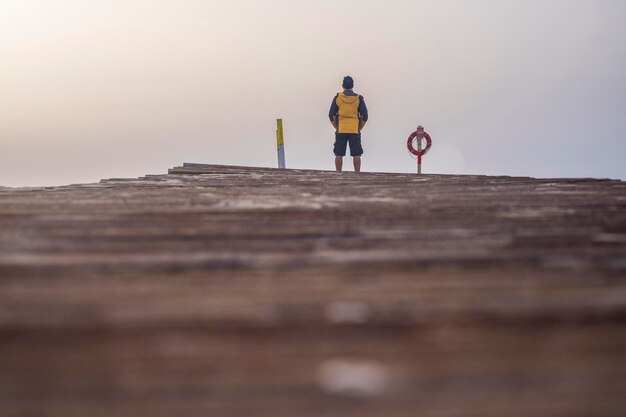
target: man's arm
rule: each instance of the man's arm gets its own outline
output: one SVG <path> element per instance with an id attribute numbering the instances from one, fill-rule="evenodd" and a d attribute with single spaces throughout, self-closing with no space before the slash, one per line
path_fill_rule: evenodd
<path id="1" fill-rule="evenodd" d="M 336 101 L 337 97 L 336 95 L 333 99 L 329 112 L 329 118 L 331 123 L 335 129 L 336 130 L 338 130 L 338 113 L 339 109 L 337 104 Z"/>
<path id="2" fill-rule="evenodd" d="M 366 124 L 368 120 L 368 110 L 363 97 L 361 95 L 359 98 L 359 105 L 358 109 L 359 115 L 359 132 L 361 131 Z"/>

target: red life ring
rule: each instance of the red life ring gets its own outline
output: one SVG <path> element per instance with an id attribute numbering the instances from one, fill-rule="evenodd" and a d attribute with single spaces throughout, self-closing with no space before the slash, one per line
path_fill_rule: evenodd
<path id="1" fill-rule="evenodd" d="M 416 132 L 411 133 L 407 141 L 407 147 L 410 153 L 417 156 L 422 156 L 426 154 L 432 146 L 432 142 L 431 138 L 428 133 L 424 132 L 424 139 L 425 137 L 427 143 L 425 148 L 420 151 L 422 152 L 420 152 L 416 149 L 413 146 L 413 141 L 416 137 L 418 132 L 414 131 Z"/>

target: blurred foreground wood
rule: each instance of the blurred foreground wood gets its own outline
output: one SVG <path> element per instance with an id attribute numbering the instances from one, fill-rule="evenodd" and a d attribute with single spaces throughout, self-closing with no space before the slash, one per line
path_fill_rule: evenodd
<path id="1" fill-rule="evenodd" d="M 0 416 L 266 416 L 270 417 L 523 416 L 624 416 L 626 392 L 626 187 L 621 181 L 588 179 L 540 179 L 504 177 L 342 173 L 184 164 L 166 174 L 136 179 L 113 179 L 94 184 L 27 189 L 0 188 Z"/>

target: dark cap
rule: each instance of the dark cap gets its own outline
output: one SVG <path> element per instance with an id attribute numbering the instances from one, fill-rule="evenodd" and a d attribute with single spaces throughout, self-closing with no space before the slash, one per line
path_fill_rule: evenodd
<path id="1" fill-rule="evenodd" d="M 342 87 L 346 89 L 352 89 L 354 86 L 354 81 L 352 77 L 350 76 L 345 76 L 343 80 Z"/>

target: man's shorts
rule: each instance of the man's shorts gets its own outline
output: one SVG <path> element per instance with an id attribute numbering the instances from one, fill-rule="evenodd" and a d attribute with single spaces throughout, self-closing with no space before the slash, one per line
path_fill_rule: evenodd
<path id="1" fill-rule="evenodd" d="M 363 149 L 361 143 L 361 134 L 345 133 L 336 133 L 336 137 L 334 145 L 334 154 L 337 156 L 345 156 L 346 152 L 347 144 L 349 143 L 351 156 L 361 156 L 363 153 Z"/>

